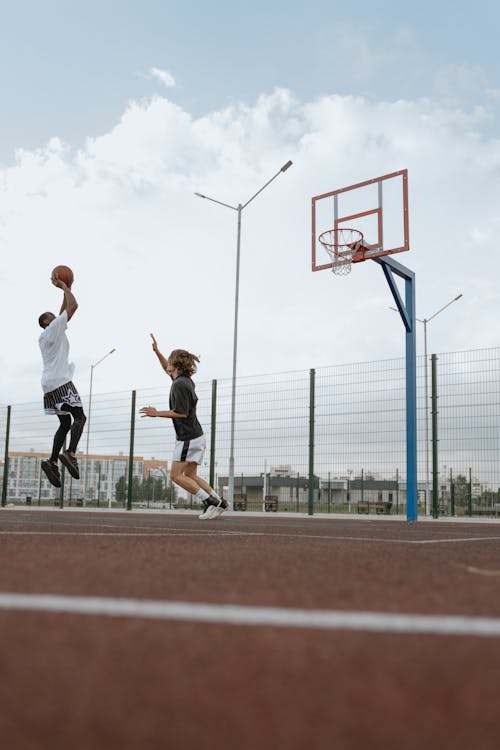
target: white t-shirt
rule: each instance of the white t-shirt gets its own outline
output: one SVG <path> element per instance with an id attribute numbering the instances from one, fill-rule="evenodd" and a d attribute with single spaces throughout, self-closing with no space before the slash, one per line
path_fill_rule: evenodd
<path id="1" fill-rule="evenodd" d="M 68 362 L 69 352 L 69 342 L 65 333 L 68 324 L 67 311 L 65 310 L 52 321 L 42 332 L 39 338 L 39 342 L 43 363 L 43 369 L 41 383 L 44 394 L 50 392 L 72 380 L 74 369 L 74 364 Z"/>

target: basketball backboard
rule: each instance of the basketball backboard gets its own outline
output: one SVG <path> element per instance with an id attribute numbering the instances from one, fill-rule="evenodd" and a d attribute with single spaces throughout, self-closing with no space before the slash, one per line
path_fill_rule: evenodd
<path id="1" fill-rule="evenodd" d="M 368 259 L 409 250 L 409 228 L 407 171 L 406 169 L 312 197 L 312 272 L 332 268 L 332 263 L 318 239 L 319 235 L 329 229 L 337 230 L 347 227 L 361 231 L 364 237 L 363 248 L 353 254 L 352 262 L 358 262 Z"/>

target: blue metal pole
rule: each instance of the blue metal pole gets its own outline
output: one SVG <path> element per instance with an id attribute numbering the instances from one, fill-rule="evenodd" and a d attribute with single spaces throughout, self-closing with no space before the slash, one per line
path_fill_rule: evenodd
<path id="1" fill-rule="evenodd" d="M 406 430 L 407 452 L 407 520 L 411 522 L 416 521 L 418 512 L 417 505 L 418 500 L 417 479 L 417 420 L 416 397 L 416 346 L 415 323 L 415 290 L 414 275 L 405 280 L 406 302 L 406 308 L 411 329 L 406 331 Z"/>
<path id="2" fill-rule="evenodd" d="M 381 266 L 406 330 L 406 458 L 407 480 L 407 521 L 412 522 L 417 521 L 417 427 L 416 404 L 416 358 L 415 311 L 415 276 L 413 272 L 401 264 L 386 256 L 374 259 Z M 405 280 L 405 302 L 401 297 L 393 275 L 394 273 Z"/>

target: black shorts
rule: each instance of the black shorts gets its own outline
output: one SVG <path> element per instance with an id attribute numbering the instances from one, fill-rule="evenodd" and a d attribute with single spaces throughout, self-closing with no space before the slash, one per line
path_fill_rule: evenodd
<path id="1" fill-rule="evenodd" d="M 69 382 L 45 394 L 43 399 L 44 409 L 46 414 L 55 415 L 62 415 L 70 413 L 62 408 L 66 404 L 72 407 L 83 407 L 81 399 L 75 386 L 71 380 Z"/>

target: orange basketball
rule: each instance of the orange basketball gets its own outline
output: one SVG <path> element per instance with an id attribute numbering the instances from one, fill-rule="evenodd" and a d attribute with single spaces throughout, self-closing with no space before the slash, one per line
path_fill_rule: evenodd
<path id="1" fill-rule="evenodd" d="M 58 265 L 53 269 L 52 274 L 53 275 L 57 273 L 60 280 L 62 280 L 69 288 L 73 285 L 74 277 L 72 270 L 68 266 L 62 265 Z"/>

